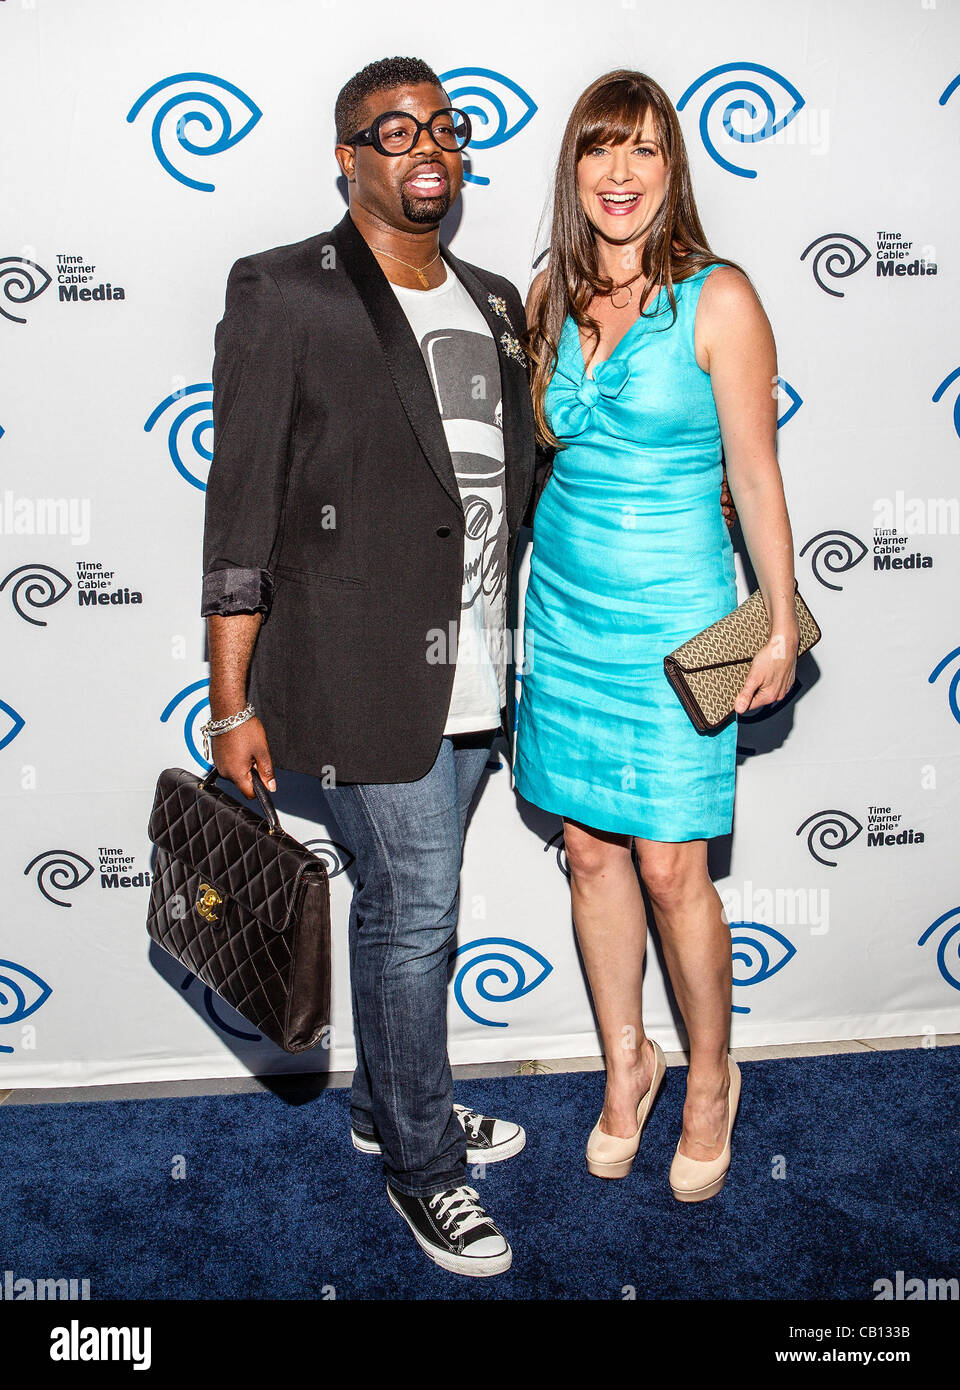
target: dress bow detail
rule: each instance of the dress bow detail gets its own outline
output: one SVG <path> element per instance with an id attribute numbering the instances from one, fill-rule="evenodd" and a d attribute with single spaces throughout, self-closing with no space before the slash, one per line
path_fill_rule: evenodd
<path id="1" fill-rule="evenodd" d="M 587 427 L 592 412 L 605 401 L 613 401 L 620 395 L 631 373 L 627 361 L 607 359 L 596 366 L 592 378 L 585 373 L 578 379 L 560 368 L 555 374 L 555 398 L 551 402 L 552 426 L 557 435 L 572 436 L 582 433 Z"/>

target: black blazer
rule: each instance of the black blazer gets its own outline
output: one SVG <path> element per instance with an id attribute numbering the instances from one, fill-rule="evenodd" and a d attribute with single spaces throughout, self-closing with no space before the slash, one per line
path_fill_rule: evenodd
<path id="1" fill-rule="evenodd" d="M 439 749 L 452 691 L 462 590 L 464 518 L 460 495 L 435 397 L 418 342 L 378 263 L 347 213 L 334 230 L 240 259 L 229 274 L 224 315 L 216 330 L 213 381 L 214 450 L 206 494 L 201 615 L 260 611 L 264 616 L 251 662 L 248 694 L 264 724 L 276 766 L 348 782 L 405 782 L 427 774 Z M 522 300 L 508 280 L 460 261 L 443 245 L 441 254 L 484 314 L 497 342 L 501 375 L 509 574 L 513 574 L 517 532 L 532 496 L 536 457 L 527 372 L 499 341 L 510 328 L 487 300 L 491 293 L 505 301 L 515 337 L 525 330 Z M 436 629 L 445 634 L 450 659 L 440 664 L 426 659 Z"/>

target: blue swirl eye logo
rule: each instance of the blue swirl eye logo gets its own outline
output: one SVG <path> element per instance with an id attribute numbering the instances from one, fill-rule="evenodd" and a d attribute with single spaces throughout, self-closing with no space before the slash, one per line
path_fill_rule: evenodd
<path id="1" fill-rule="evenodd" d="M 355 856 L 344 846 L 332 840 L 319 838 L 304 841 L 304 846 L 322 861 L 327 871 L 328 880 L 345 872 L 354 862 Z"/>
<path id="2" fill-rule="evenodd" d="M 185 186 L 200 191 L 212 192 L 216 186 L 192 177 L 175 167 L 171 160 L 177 153 L 173 146 L 174 138 L 181 149 L 190 155 L 204 157 L 219 154 L 240 142 L 260 120 L 262 112 L 246 94 L 232 83 L 208 73 L 188 72 L 173 75 L 152 85 L 134 103 L 126 117 L 127 123 L 133 123 L 144 108 L 154 97 L 177 88 L 182 84 L 199 84 L 175 90 L 160 103 L 153 117 L 151 135 L 154 150 L 160 164 L 170 176 Z M 231 113 L 224 98 L 231 95 L 239 107 L 238 117 L 244 115 L 243 123 L 234 129 Z"/>
<path id="3" fill-rule="evenodd" d="M 777 429 L 781 428 L 792 418 L 803 403 L 802 399 L 797 391 L 782 377 L 778 376 L 775 381 L 778 391 L 778 408 Z"/>
<path id="4" fill-rule="evenodd" d="M 0 593 L 11 583 L 10 596 L 15 610 L 21 618 L 33 625 L 46 626 L 46 620 L 31 616 L 22 605 L 35 610 L 47 608 L 62 599 L 73 586 L 67 577 L 53 567 L 41 564 L 25 564 L 9 572 L 0 583 Z"/>
<path id="5" fill-rule="evenodd" d="M 0 698 L 0 714 L 4 715 L 10 726 L 5 734 L 0 735 L 0 750 L 12 742 L 25 726 L 25 719 L 10 705 Z M 0 731 L 2 731 L 3 722 L 0 718 Z"/>
<path id="6" fill-rule="evenodd" d="M 203 989 L 203 1002 L 205 1011 L 213 1024 L 222 1032 L 232 1037 L 245 1041 L 258 1043 L 264 1040 L 260 1033 L 247 1031 L 229 1023 L 218 1014 L 217 1007 L 218 1003 L 229 1009 L 229 1006 L 220 1001 L 211 988 L 205 985 Z M 191 985 L 200 981 L 191 972 L 187 972 L 180 986 L 182 991 L 188 990 Z M 236 1017 L 243 1021 L 242 1016 L 237 1014 Z"/>
<path id="7" fill-rule="evenodd" d="M 949 388 L 960 376 L 960 366 L 947 376 L 937 387 L 932 398 L 933 403 L 938 403 Z M 953 408 L 953 421 L 956 434 L 960 437 L 960 391 L 958 391 Z"/>
<path id="8" fill-rule="evenodd" d="M 958 702 L 958 692 L 960 692 L 960 663 L 949 682 L 947 694 L 950 711 L 956 721 L 960 724 L 960 702 Z M 960 646 L 949 652 L 937 665 L 928 677 L 928 681 L 931 685 L 936 682 L 955 658 L 960 657 Z"/>
<path id="9" fill-rule="evenodd" d="M 734 986 L 746 987 L 763 983 L 783 968 L 796 954 L 796 949 L 788 939 L 775 929 L 757 922 L 735 922 L 730 924 L 731 933 Z M 733 1004 L 733 1012 L 746 1014 L 750 1012 L 750 1007 Z"/>
<path id="10" fill-rule="evenodd" d="M 837 867 L 837 861 L 823 856 L 849 845 L 862 832 L 863 826 L 854 816 L 843 811 L 832 809 L 825 809 L 813 814 L 798 827 L 795 835 L 800 836 L 808 827 L 807 846 L 813 858 L 826 867 Z"/>
<path id="11" fill-rule="evenodd" d="M 815 281 L 822 290 L 833 297 L 844 297 L 844 291 L 833 287 L 827 283 L 824 276 L 834 281 L 843 280 L 861 270 L 871 258 L 871 253 L 859 239 L 848 233 L 824 234 L 809 244 L 800 257 L 801 262 L 811 255 L 810 264 Z"/>
<path id="12" fill-rule="evenodd" d="M 709 126 L 715 107 L 727 97 L 732 97 L 722 108 L 722 127 L 730 140 L 746 144 L 768 139 L 782 130 L 794 119 L 805 103 L 798 89 L 778 72 L 763 65 L 744 62 L 734 62 L 714 67 L 693 82 L 677 102 L 677 110 L 681 112 L 694 95 L 725 74 L 737 74 L 732 79 L 721 83 L 705 94 L 698 121 L 701 139 L 709 155 L 725 171 L 745 178 L 756 178 L 757 171 L 734 164 L 716 148 Z M 784 115 L 777 119 L 778 100 L 783 105 L 785 97 L 789 103 Z M 750 94 L 734 100 L 733 94 L 742 92 Z M 780 92 L 768 90 L 774 84 L 779 84 Z M 745 123 L 752 123 L 752 128 L 742 128 Z M 766 86 L 757 77 L 768 79 Z"/>
<path id="13" fill-rule="evenodd" d="M 201 491 L 206 490 L 206 474 L 213 456 L 211 447 L 205 437 L 213 431 L 212 404 L 212 382 L 203 382 L 182 388 L 163 399 L 151 413 L 144 426 L 144 431 L 150 433 L 169 407 L 175 407 L 167 428 L 167 444 L 170 458 L 179 474 L 190 484 Z M 198 397 L 178 408 L 189 397 Z"/>
<path id="14" fill-rule="evenodd" d="M 4 307 L 4 301 L 18 306 L 36 300 L 51 283 L 51 276 L 38 264 L 20 256 L 0 257 L 0 313 L 11 322 L 25 324 L 27 320 Z"/>
<path id="15" fill-rule="evenodd" d="M 459 948 L 455 956 L 465 958 L 456 973 L 454 981 L 454 996 L 465 1015 L 478 1024 L 491 1027 L 508 1027 L 507 1021 L 484 1017 L 477 1011 L 484 1003 L 502 1005 L 527 995 L 541 984 L 553 970 L 553 966 L 544 956 L 528 945 L 509 938 L 490 937 L 476 940 Z M 473 1003 L 468 1003 L 466 996 L 468 990 Z"/>
<path id="16" fill-rule="evenodd" d="M 184 740 L 187 750 L 196 763 L 206 772 L 212 766 L 203 757 L 200 751 L 202 739 L 199 735 L 199 726 L 209 718 L 209 678 L 205 678 L 186 686 L 173 697 L 160 715 L 161 722 L 168 722 L 181 703 L 185 704 L 183 731 Z M 192 697 L 200 691 L 205 692 L 201 699 L 192 702 Z"/>
<path id="17" fill-rule="evenodd" d="M 500 145 L 516 136 L 530 121 L 538 108 L 525 90 L 501 73 L 485 68 L 461 67 L 440 74 L 440 80 L 453 106 L 465 111 L 470 116 L 473 133 L 467 152 L 468 159 L 472 151 L 489 149 Z M 464 168 L 464 180 L 480 185 L 489 185 L 490 179 Z"/>
<path id="18" fill-rule="evenodd" d="M 960 943 L 957 939 L 960 932 L 960 905 L 949 910 L 936 919 L 923 933 L 916 944 L 921 947 L 943 926 L 953 919 L 953 925 L 940 940 L 936 956 L 938 968 L 944 980 L 955 989 L 960 990 Z"/>
<path id="19" fill-rule="evenodd" d="M 868 554 L 868 548 L 855 534 L 840 530 L 831 530 L 819 533 L 807 541 L 799 552 L 801 558 L 811 549 L 810 561 L 812 573 L 823 586 L 841 592 L 843 585 L 831 582 L 824 573 L 832 575 L 849 573 Z"/>
<path id="20" fill-rule="evenodd" d="M 80 854 L 69 850 L 46 850 L 34 857 L 24 870 L 24 875 L 28 875 L 36 868 L 36 883 L 41 893 L 50 903 L 69 909 L 73 904 L 55 895 L 59 893 L 72 891 L 87 881 L 94 871 L 94 866 Z"/>
<path id="21" fill-rule="evenodd" d="M 53 989 L 37 975 L 26 967 L 7 960 L 0 960 L 0 1025 L 16 1023 L 28 1017 L 41 1007 L 51 995 Z M 0 1052 L 11 1053 L 15 1050 L 12 1046 L 0 1045 Z"/>

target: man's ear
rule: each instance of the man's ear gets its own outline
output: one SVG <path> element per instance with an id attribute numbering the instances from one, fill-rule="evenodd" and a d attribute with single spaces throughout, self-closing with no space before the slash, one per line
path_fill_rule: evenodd
<path id="1" fill-rule="evenodd" d="M 347 181 L 351 183 L 355 182 L 355 171 L 356 153 L 354 147 L 350 145 L 338 144 L 335 148 L 335 154 L 340 168 Z"/>

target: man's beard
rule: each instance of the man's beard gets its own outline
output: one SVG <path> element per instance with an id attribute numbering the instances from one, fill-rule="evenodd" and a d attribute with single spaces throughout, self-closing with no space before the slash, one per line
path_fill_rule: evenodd
<path id="1" fill-rule="evenodd" d="M 408 221 L 421 224 L 439 223 L 448 212 L 451 202 L 449 187 L 441 197 L 429 199 L 410 197 L 402 187 L 400 191 L 401 204 L 403 212 Z"/>

